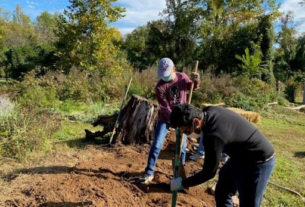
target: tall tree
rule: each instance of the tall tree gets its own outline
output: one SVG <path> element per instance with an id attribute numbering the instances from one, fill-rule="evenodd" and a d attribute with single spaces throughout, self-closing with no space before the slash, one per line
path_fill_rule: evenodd
<path id="1" fill-rule="evenodd" d="M 278 10 L 279 6 L 275 1 L 271 0 L 240 0 L 236 1 L 212 0 L 200 0 L 199 2 L 203 9 L 204 19 L 201 26 L 201 62 L 203 62 L 206 67 L 213 67 L 217 73 L 222 71 L 227 72 L 231 69 L 222 64 L 228 40 L 232 38 L 236 32 L 240 30 L 240 28 L 255 23 L 260 16 L 263 16 L 268 8 L 270 15 L 273 19 L 277 18 L 279 14 Z M 243 54 L 245 47 L 243 47 L 242 52 Z"/>
<path id="2" fill-rule="evenodd" d="M 197 39 L 199 34 L 199 21 L 201 17 L 201 9 L 197 5 L 196 1 L 167 0 L 166 3 L 167 7 L 163 12 L 164 19 L 152 22 L 147 25 L 149 31 L 146 43 L 146 56 L 150 60 L 148 61 L 151 65 L 153 63 L 162 56 L 167 56 L 172 58 L 178 68 L 181 68 L 189 65 L 193 65 L 196 54 L 195 54 L 197 45 L 196 44 Z"/>
<path id="3" fill-rule="evenodd" d="M 258 27 L 258 31 L 257 31 L 260 35 L 260 46 L 262 53 L 262 60 L 265 65 L 266 71 L 263 75 L 263 80 L 271 83 L 275 83 L 274 75 L 273 70 L 273 63 L 274 55 L 273 46 L 275 39 L 275 37 L 272 20 L 273 22 L 272 16 L 268 15 L 264 15 L 260 17 Z"/>
<path id="4" fill-rule="evenodd" d="M 124 41 L 123 49 L 127 51 L 127 58 L 133 66 L 137 69 L 142 70 L 148 68 L 150 65 L 148 53 L 146 53 L 146 42 L 148 35 L 148 27 L 146 26 L 141 26 L 143 27 L 139 27 L 132 31 L 132 33 L 128 34 L 127 35 Z"/>
<path id="5" fill-rule="evenodd" d="M 5 69 L 4 60 L 5 56 L 4 55 L 4 51 L 5 51 L 3 39 L 5 34 L 5 24 L 6 24 L 4 20 L 1 16 L 2 12 L 1 7 L 0 9 L 0 77 L 4 77 L 6 76 L 5 72 L 6 73 Z"/>
<path id="6" fill-rule="evenodd" d="M 293 17 L 291 13 L 286 13 L 281 19 L 281 31 L 278 33 L 277 42 L 279 46 L 276 50 L 275 65 L 276 65 L 274 73 L 277 80 L 284 82 L 294 75 L 293 69 L 294 71 L 293 63 L 295 59 L 296 55 L 297 41 L 295 35 L 296 37 L 296 31 L 295 27 L 293 23 Z"/>
<path id="7" fill-rule="evenodd" d="M 184 66 L 193 65 L 196 58 L 196 43 L 199 37 L 199 33 L 200 21 L 202 21 L 202 10 L 198 4 L 197 0 L 186 1 L 176 0 L 167 0 L 166 3 L 167 6 L 163 13 L 165 16 L 165 23 L 167 26 L 167 30 L 169 39 L 167 45 L 168 49 L 169 47 L 171 56 L 177 65 L 181 67 Z"/>
<path id="8" fill-rule="evenodd" d="M 25 15 L 20 5 L 17 5 L 15 10 L 13 13 L 13 21 L 7 22 L 6 26 L 7 26 L 6 30 L 6 34 L 4 38 L 5 45 L 8 47 L 22 46 L 29 45 L 36 45 L 38 42 L 37 36 L 34 29 L 34 25 L 31 21 L 29 16 Z"/>
<path id="9" fill-rule="evenodd" d="M 56 39 L 54 32 L 56 26 L 56 22 L 59 14 L 58 13 L 52 14 L 48 13 L 50 12 L 44 11 L 46 12 L 42 12 L 37 18 L 36 30 L 38 35 L 39 41 L 42 43 L 49 43 L 47 44 L 53 43 Z"/>
<path id="10" fill-rule="evenodd" d="M 60 59 L 59 65 L 62 70 L 69 71 L 72 66 L 75 66 L 87 70 L 99 70 L 103 75 L 108 74 L 121 72 L 122 68 L 119 67 L 114 60 L 118 52 L 118 47 L 113 42 L 114 30 L 109 26 L 109 22 L 113 22 L 122 17 L 123 8 L 111 5 L 117 0 L 70 0 L 71 5 L 64 12 L 64 14 L 59 16 L 58 24 L 56 33 L 59 39 L 57 44 L 58 50 L 57 54 Z"/>

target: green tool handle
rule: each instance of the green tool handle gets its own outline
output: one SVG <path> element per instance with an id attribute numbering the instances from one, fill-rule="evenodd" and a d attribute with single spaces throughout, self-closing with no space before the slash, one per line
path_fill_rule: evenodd
<path id="1" fill-rule="evenodd" d="M 129 89 L 132 81 L 132 77 L 131 77 L 125 93 L 125 95 L 123 99 L 121 104 L 119 113 L 114 126 L 109 142 L 110 146 L 111 145 L 114 135 L 115 134 L 118 123 L 121 113 L 123 107 L 128 94 Z"/>
<path id="2" fill-rule="evenodd" d="M 180 177 L 179 176 L 180 158 L 181 150 L 180 144 L 181 142 L 182 135 L 179 128 L 177 128 L 176 131 L 176 143 L 175 158 L 173 162 L 174 170 L 174 178 Z M 174 207 L 176 206 L 178 191 L 173 191 L 172 194 L 172 207 Z"/>

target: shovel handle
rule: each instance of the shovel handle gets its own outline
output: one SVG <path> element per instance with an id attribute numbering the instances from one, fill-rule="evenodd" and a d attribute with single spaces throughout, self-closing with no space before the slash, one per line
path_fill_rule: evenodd
<path id="1" fill-rule="evenodd" d="M 192 95 L 194 87 L 194 82 L 192 82 L 189 95 L 188 100 L 188 104 L 191 104 Z M 199 62 L 197 59 L 194 71 L 196 73 L 198 69 L 198 66 Z"/>

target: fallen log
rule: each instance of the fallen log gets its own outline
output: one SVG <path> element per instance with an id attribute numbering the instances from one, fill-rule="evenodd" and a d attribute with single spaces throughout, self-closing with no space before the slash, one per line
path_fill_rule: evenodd
<path id="1" fill-rule="evenodd" d="M 117 143 L 120 142 L 124 144 L 138 144 L 149 143 L 153 139 L 155 126 L 157 122 L 158 118 L 158 113 L 159 109 L 158 105 L 149 100 L 137 95 L 133 95 L 129 101 L 126 105 L 122 110 L 118 122 L 118 126 L 114 136 L 113 143 Z M 91 124 L 94 126 L 100 125 L 104 127 L 103 131 L 93 132 L 88 131 L 90 130 L 85 130 L 86 134 L 86 139 L 90 140 L 94 139 L 98 137 L 102 137 L 113 130 L 113 129 L 118 113 L 111 115 L 101 115 Z"/>

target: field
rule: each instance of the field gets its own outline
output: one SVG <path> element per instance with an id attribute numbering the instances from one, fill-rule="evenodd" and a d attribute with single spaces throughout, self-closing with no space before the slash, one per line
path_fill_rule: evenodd
<path id="1" fill-rule="evenodd" d="M 1 169 L 0 206 L 171 206 L 171 195 L 168 184 L 172 176 L 171 160 L 174 152 L 174 138 L 169 136 L 157 164 L 156 177 L 153 184 L 148 188 L 136 184 L 135 180 L 144 170 L 149 149 L 149 145 L 135 146 L 126 146 L 118 145 L 113 148 L 104 147 L 95 143 L 84 142 L 84 128 L 96 130 L 87 123 L 81 121 L 61 120 L 61 127 L 53 136 L 52 148 L 47 153 L 35 154 L 26 160 L 20 163 L 8 160 L 1 162 Z M 271 181 L 277 184 L 293 190 L 305 195 L 305 147 L 304 143 L 305 135 L 305 114 L 280 107 L 275 107 L 265 111 L 262 115 L 262 121 L 257 125 L 271 141 L 275 147 L 277 162 Z M 178 206 L 215 206 L 214 197 L 206 193 L 206 189 L 214 184 L 217 178 L 207 183 L 190 189 L 188 193 L 179 193 L 178 200 Z M 300 197 L 284 190 L 272 184 L 269 184 L 263 202 L 262 206 L 303 206 L 304 204 Z M 196 162 L 187 160 L 187 174 L 191 174 L 201 169 L 202 161 Z"/>

